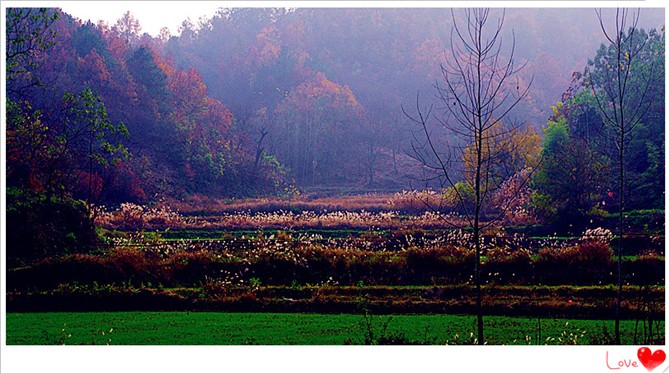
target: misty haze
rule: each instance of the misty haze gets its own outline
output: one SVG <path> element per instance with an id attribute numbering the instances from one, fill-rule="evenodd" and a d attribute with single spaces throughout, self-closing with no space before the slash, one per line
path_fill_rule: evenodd
<path id="1" fill-rule="evenodd" d="M 321 344 L 666 345 L 665 264 L 665 9 L 400 9 L 222 8 L 208 18 L 184 22 L 175 36 L 165 29 L 155 38 L 144 32 L 131 10 L 116 22 L 86 23 L 57 9 L 6 8 L 6 190 L 7 344 L 98 344 L 317 345 Z M 639 352 L 639 364 L 653 370 L 662 352 Z"/>

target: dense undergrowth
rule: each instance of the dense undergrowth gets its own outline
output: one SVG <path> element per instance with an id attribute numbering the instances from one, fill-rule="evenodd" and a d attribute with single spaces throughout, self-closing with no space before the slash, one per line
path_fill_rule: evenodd
<path id="1" fill-rule="evenodd" d="M 370 233 L 357 237 L 326 239 L 318 235 L 296 234 L 281 232 L 269 235 L 260 232 L 253 237 L 233 236 L 218 240 L 189 240 L 167 241 L 156 235 L 121 235 L 110 240 L 110 245 L 95 252 L 47 257 L 30 265 L 8 270 L 8 289 L 49 288 L 68 282 L 88 282 L 111 283 L 119 282 L 160 284 L 166 287 L 191 286 L 210 283 L 239 284 L 255 279 L 266 285 L 314 284 L 330 280 L 341 285 L 354 285 L 360 282 L 376 285 L 434 285 L 471 283 L 474 253 L 466 244 L 469 240 L 467 233 L 455 231 L 440 235 L 419 230 L 406 230 L 380 234 Z M 559 284 L 582 285 L 606 285 L 616 283 L 616 264 L 607 238 L 586 235 L 574 241 L 554 241 L 534 242 L 520 235 L 489 238 L 485 245 L 486 250 L 482 270 L 484 284 L 554 285 Z M 623 264 L 624 284 L 643 285 L 665 284 L 665 258 L 651 249 L 638 255 L 626 258 Z"/>
<path id="2" fill-rule="evenodd" d="M 467 230 L 445 229 L 445 219 L 459 220 L 457 215 L 425 210 L 412 214 L 388 209 L 388 205 L 378 210 L 346 210 L 346 206 L 360 207 L 365 201 L 358 197 L 338 200 L 320 199 L 302 201 L 314 210 L 263 211 L 263 200 L 257 208 L 244 212 L 223 211 L 200 215 L 174 211 L 164 204 L 151 207 L 125 204 L 116 209 L 94 211 L 99 243 L 86 248 L 50 253 L 39 257 L 15 258 L 7 270 L 8 311 L 99 310 L 206 310 L 344 313 L 359 313 L 362 299 L 373 313 L 475 313 L 473 269 L 476 265 L 471 235 Z M 619 241 L 608 229 L 598 227 L 574 233 L 534 236 L 534 225 L 487 229 L 482 237 L 483 256 L 480 270 L 485 291 L 483 304 L 489 314 L 547 316 L 561 315 L 579 318 L 611 317 L 616 297 L 617 266 L 613 248 Z M 632 318 L 662 317 L 664 311 L 663 296 L 666 279 L 663 235 L 654 228 L 657 212 L 635 216 L 636 222 L 648 222 L 644 234 L 627 234 L 622 240 L 625 257 L 621 268 L 624 287 L 623 317 Z M 396 207 L 411 201 L 406 195 L 397 195 Z M 365 207 L 382 201 L 373 199 Z M 236 202 L 225 202 L 238 209 Z M 339 201 L 340 206 L 327 205 Z"/>

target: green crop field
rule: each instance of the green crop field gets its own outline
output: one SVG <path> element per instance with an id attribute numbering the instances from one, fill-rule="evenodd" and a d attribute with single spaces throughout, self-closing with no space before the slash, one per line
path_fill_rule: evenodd
<path id="1" fill-rule="evenodd" d="M 446 344 L 472 344 L 471 332 L 476 331 L 475 317 L 448 315 L 401 315 L 385 316 L 353 314 L 240 313 L 198 312 L 89 312 L 85 313 L 7 313 L 7 345 L 97 344 L 102 345 L 232 345 L 260 344 L 265 345 L 331 345 L 377 343 L 404 344 Z M 614 328 L 614 321 L 522 318 L 492 316 L 485 318 L 486 344 L 608 344 Z M 622 344 L 633 344 L 642 340 L 642 322 L 636 334 L 636 321 L 622 321 Z M 656 336 L 663 335 L 665 327 L 660 321 L 654 328 Z"/>

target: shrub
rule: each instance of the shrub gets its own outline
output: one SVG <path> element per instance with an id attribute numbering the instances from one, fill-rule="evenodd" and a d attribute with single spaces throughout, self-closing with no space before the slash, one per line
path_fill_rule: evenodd
<path id="1" fill-rule="evenodd" d="M 469 265 L 474 263 L 474 251 L 461 246 L 449 244 L 442 244 L 428 247 L 413 247 L 406 251 L 405 263 L 405 267 L 404 271 L 408 276 L 407 282 L 413 283 L 417 282 L 422 284 L 433 278 L 439 278 L 464 281 L 467 275 L 471 274 L 473 268 Z"/>
<path id="2" fill-rule="evenodd" d="M 513 249 L 506 247 L 495 247 L 487 251 L 487 259 L 482 270 L 484 274 L 490 274 L 495 276 L 489 276 L 488 280 L 498 282 L 510 282 L 515 283 L 532 278 L 532 265 L 533 261 L 531 251 L 523 248 Z"/>
<path id="3" fill-rule="evenodd" d="M 390 284 L 406 284 L 409 282 L 405 272 L 404 264 L 405 262 L 403 256 L 396 252 L 362 252 L 356 259 L 348 262 L 348 273 L 351 284 L 361 281 L 367 284 L 375 285 Z"/>
<path id="4" fill-rule="evenodd" d="M 109 251 L 105 257 L 105 263 L 114 270 L 118 277 L 120 277 L 119 281 L 135 281 L 136 283 L 149 282 L 159 283 L 162 279 L 162 269 L 158 260 L 151 253 L 139 248 L 131 247 L 117 247 Z"/>
<path id="5" fill-rule="evenodd" d="M 177 251 L 163 262 L 167 277 L 166 281 L 175 285 L 179 284 L 184 285 L 188 285 L 193 284 L 204 276 L 211 276 L 216 270 L 213 265 L 217 262 L 212 252 L 200 249 L 195 251 L 189 251 L 185 250 Z"/>
<path id="6" fill-rule="evenodd" d="M 665 284 L 665 258 L 655 251 L 649 250 L 636 257 L 633 261 L 623 261 L 622 272 L 626 282 L 644 285 L 652 285 L 657 284 L 661 285 Z"/>
<path id="7" fill-rule="evenodd" d="M 536 213 L 537 216 L 539 216 L 540 220 L 546 222 L 554 222 L 558 220 L 559 216 L 554 199 L 550 195 L 541 193 L 537 191 L 533 191 L 530 197 L 530 202 L 531 210 Z"/>
<path id="8" fill-rule="evenodd" d="M 276 236 L 276 242 L 279 243 L 290 246 L 292 245 L 294 240 L 292 236 L 289 232 L 283 231 L 279 230 L 281 231 L 277 231 Z"/>
<path id="9" fill-rule="evenodd" d="M 85 205 L 81 200 L 47 198 L 45 195 L 37 195 L 13 188 L 7 190 L 6 228 L 7 238 L 7 261 L 8 267 L 18 266 L 24 263 L 50 256 L 87 251 L 96 241 L 97 237 Z"/>
<path id="10" fill-rule="evenodd" d="M 64 256 L 48 258 L 41 261 L 36 265 L 31 281 L 32 285 L 40 287 L 50 287 L 57 284 L 75 281 L 83 283 L 89 283 L 94 281 L 103 282 L 113 282 L 122 278 L 115 273 L 114 269 L 110 268 L 102 257 L 85 254 L 73 254 Z"/>
<path id="11" fill-rule="evenodd" d="M 401 250 L 412 246 L 423 245 L 426 235 L 425 229 L 417 228 L 405 228 L 407 229 L 393 230 L 390 232 L 386 241 L 386 248 L 392 250 Z"/>
<path id="12" fill-rule="evenodd" d="M 335 274 L 339 276 L 341 272 L 334 272 L 335 268 L 339 265 L 341 271 L 344 267 L 346 256 L 343 250 L 331 249 L 327 249 L 320 246 L 312 245 L 306 245 L 295 250 L 295 259 L 304 259 L 304 267 L 305 271 L 303 280 L 309 282 L 315 281 L 317 279 L 322 279 L 331 275 Z"/>
<path id="13" fill-rule="evenodd" d="M 238 279 L 234 279 L 227 273 L 226 276 L 217 279 L 206 276 L 201 288 L 204 297 L 208 299 L 220 300 L 227 296 L 230 290 L 234 283 L 237 283 Z"/>
<path id="14" fill-rule="evenodd" d="M 597 284 L 599 280 L 602 282 L 611 268 L 613 251 L 605 241 L 598 239 L 585 239 L 574 245 L 561 247 L 543 247 L 538 253 L 535 263 L 535 269 L 537 273 L 545 282 L 558 283 L 580 283 Z"/>
<path id="15" fill-rule="evenodd" d="M 586 267 L 607 268 L 611 261 L 614 253 L 607 242 L 599 239 L 592 239 L 590 240 L 581 241 L 577 246 L 577 256 L 576 260 L 579 265 Z"/>

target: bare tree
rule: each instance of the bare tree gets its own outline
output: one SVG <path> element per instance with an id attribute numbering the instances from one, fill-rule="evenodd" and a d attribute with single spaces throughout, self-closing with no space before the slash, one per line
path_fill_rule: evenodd
<path id="1" fill-rule="evenodd" d="M 432 180 L 439 181 L 441 188 L 449 188 L 454 194 L 469 228 L 472 230 L 475 253 L 474 279 L 476 287 L 477 327 L 477 344 L 484 344 L 481 279 L 480 270 L 482 251 L 481 230 L 502 216 L 493 217 L 483 223 L 485 208 L 491 204 L 494 192 L 501 181 L 496 175 L 502 160 L 499 145 L 510 141 L 521 125 L 508 120 L 512 110 L 528 95 L 530 84 L 523 85 L 517 74 L 525 65 L 517 66 L 514 62 L 514 36 L 509 48 L 503 50 L 502 33 L 505 14 L 504 10 L 493 27 L 489 25 L 489 9 L 464 9 L 464 20 L 459 19 L 452 10 L 453 28 L 445 64 L 441 65 L 442 79 L 436 85 L 439 113 L 434 113 L 434 106 L 421 108 L 417 97 L 416 115 L 405 114 L 420 130 L 414 137 L 412 147 L 412 156 L 431 172 Z M 428 123 L 434 120 L 444 132 L 442 139 L 435 135 L 436 127 Z M 458 223 L 445 218 L 447 224 L 460 228 Z"/>
<path id="2" fill-rule="evenodd" d="M 590 61 L 587 70 L 587 78 L 602 116 L 608 134 L 616 149 L 616 160 L 618 168 L 618 202 L 619 218 L 617 256 L 617 280 L 618 288 L 615 315 L 615 334 L 616 344 L 621 344 L 620 335 L 620 308 L 622 300 L 622 245 L 624 221 L 626 170 L 625 163 L 626 149 L 637 126 L 651 104 L 647 94 L 652 80 L 654 66 L 646 66 L 648 74 L 635 74 L 634 70 L 642 68 L 640 61 L 645 48 L 646 39 L 640 38 L 636 30 L 640 13 L 626 9 L 616 9 L 613 30 L 608 30 L 601 10 L 595 10 L 602 31 L 608 43 L 607 48 L 602 48 L 595 61 Z"/>

